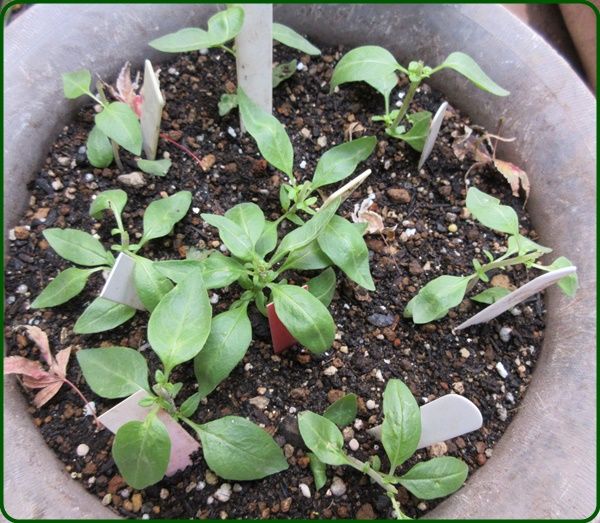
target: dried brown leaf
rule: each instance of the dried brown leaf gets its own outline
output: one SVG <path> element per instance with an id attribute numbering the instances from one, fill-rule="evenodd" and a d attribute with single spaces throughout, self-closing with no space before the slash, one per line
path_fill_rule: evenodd
<path id="1" fill-rule="evenodd" d="M 37 379 L 24 375 L 22 377 L 22 384 L 27 388 L 33 389 L 42 388 L 58 382 L 62 383 L 62 379 L 52 374 L 49 374 L 43 378 Z"/>
<path id="2" fill-rule="evenodd" d="M 66 378 L 67 367 L 71 352 L 71 347 L 68 347 L 58 352 L 56 356 L 56 364 L 51 367 L 51 371 L 61 378 Z"/>
<path id="3" fill-rule="evenodd" d="M 45 332 L 38 327 L 34 326 L 25 325 L 23 326 L 26 330 L 29 338 L 37 345 L 40 350 L 42 356 L 48 365 L 52 366 L 55 362 L 50 350 L 48 338 Z"/>
<path id="4" fill-rule="evenodd" d="M 55 396 L 60 389 L 62 385 L 62 381 L 59 381 L 46 387 L 36 394 L 33 401 L 34 405 L 38 408 L 42 406 Z"/>
<path id="5" fill-rule="evenodd" d="M 382 233 L 385 227 L 382 216 L 369 209 L 373 205 L 375 196 L 373 194 L 364 200 L 359 204 L 355 204 L 354 211 L 351 215 L 353 222 L 358 223 L 367 223 L 367 233 L 369 234 Z"/>
<path id="6" fill-rule="evenodd" d="M 365 129 L 360 122 L 351 122 L 346 128 L 344 132 L 344 141 L 352 141 L 355 136 L 359 136 L 364 133 Z"/>
<path id="7" fill-rule="evenodd" d="M 20 356 L 10 356 L 4 358 L 4 374 L 19 374 L 29 376 L 34 379 L 41 379 L 51 375 L 43 369 L 40 363 L 36 361 L 32 361 Z"/>
<path id="8" fill-rule="evenodd" d="M 495 159 L 494 164 L 496 168 L 504 177 L 510 185 L 513 195 L 517 197 L 519 196 L 519 189 L 522 188 L 526 195 L 525 203 L 527 202 L 530 191 L 530 183 L 526 172 L 519 167 L 512 163 L 497 159 Z"/>

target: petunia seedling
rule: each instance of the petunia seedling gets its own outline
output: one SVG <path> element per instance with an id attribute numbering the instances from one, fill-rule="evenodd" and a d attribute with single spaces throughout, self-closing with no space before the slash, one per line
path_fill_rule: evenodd
<path id="1" fill-rule="evenodd" d="M 350 412 L 338 416 L 330 411 L 337 405 L 333 404 L 323 416 L 307 411 L 300 413 L 298 419 L 300 433 L 306 445 L 311 451 L 311 465 L 317 487 L 323 486 L 325 479 L 325 465 L 340 466 L 349 466 L 367 475 L 384 490 L 392 505 L 395 517 L 399 519 L 409 519 L 402 511 L 397 498 L 398 491 L 395 485 L 401 485 L 418 498 L 428 500 L 446 496 L 458 490 L 463 484 L 468 474 L 468 466 L 457 458 L 445 456 L 418 463 L 400 476 L 395 473 L 416 451 L 421 437 L 421 413 L 414 397 L 406 385 L 398 379 L 391 379 L 385 389 L 383 403 L 384 419 L 381 429 L 381 440 L 389 462 L 389 472 L 384 474 L 381 469 L 381 460 L 376 456 L 368 462 L 363 462 L 348 454 L 344 449 L 344 439 L 339 427 L 350 422 Z M 349 410 L 347 404 L 338 410 Z M 344 402 L 350 404 L 350 400 L 342 398 Z"/>
<path id="2" fill-rule="evenodd" d="M 98 271 L 110 271 L 116 263 L 112 251 L 123 253 L 133 258 L 135 262 L 134 279 L 136 291 L 146 309 L 152 311 L 162 297 L 172 289 L 173 285 L 168 279 L 154 269 L 152 262 L 138 253 L 149 241 L 169 234 L 173 228 L 185 215 L 191 203 L 191 192 L 182 191 L 169 197 L 152 202 L 146 209 L 143 219 L 143 233 L 138 243 L 130 243 L 130 237 L 123 224 L 122 213 L 127 201 L 127 194 L 119 189 L 105 191 L 97 195 L 90 208 L 90 215 L 98 220 L 107 209 L 112 213 L 117 225 L 110 233 L 120 236 L 120 244 L 114 244 L 108 251 L 97 238 L 86 232 L 74 229 L 51 228 L 44 231 L 43 235 L 55 252 L 63 258 L 85 268 L 71 267 L 60 272 L 31 304 L 31 308 L 46 308 L 61 305 L 79 294 L 84 288 L 90 276 Z M 97 297 L 84 311 L 75 324 L 74 331 L 81 334 L 96 333 L 114 328 L 129 320 L 136 312 L 136 308 Z"/>
<path id="3" fill-rule="evenodd" d="M 474 273 L 467 276 L 443 275 L 429 282 L 410 300 L 405 309 L 404 316 L 412 318 L 413 322 L 418 324 L 427 323 L 444 317 L 450 309 L 460 304 L 467 293 L 472 290 L 479 281 L 486 283 L 490 281 L 488 274 L 491 270 L 504 269 L 515 265 L 519 265 L 547 272 L 573 265 L 568 259 L 561 256 L 548 266 L 538 263 L 539 258 L 553 250 L 539 244 L 520 234 L 517 214 L 510 206 L 501 205 L 499 200 L 473 187 L 467 193 L 466 206 L 471 215 L 483 225 L 508 236 L 506 252 L 496 259 L 489 251 L 483 251 L 487 259 L 483 263 L 477 259 L 473 260 Z M 482 303 L 491 304 L 509 294 L 509 290 L 492 287 L 476 295 L 471 299 Z M 578 284 L 576 274 L 568 274 L 556 283 L 567 296 L 574 296 Z"/>
<path id="4" fill-rule="evenodd" d="M 144 391 L 147 395 L 139 405 L 151 408 L 144 419 L 130 421 L 120 426 L 116 433 L 112 449 L 113 458 L 122 476 L 133 488 L 141 489 L 159 482 L 167 472 L 171 453 L 171 438 L 158 413 L 167 413 L 174 421 L 184 423 L 194 430 L 201 441 L 204 458 L 211 469 L 224 479 L 239 481 L 258 479 L 287 469 L 288 465 L 280 448 L 268 433 L 245 418 L 229 416 L 200 424 L 191 419 L 198 408 L 202 395 L 200 391 L 189 396 L 182 402 L 178 399 L 184 383 L 171 381 L 172 371 L 178 366 L 191 360 L 205 350 L 216 323 L 212 318 L 212 311 L 202 271 L 196 267 L 165 295 L 151 313 L 147 333 L 149 344 L 160 360 L 161 366 L 154 374 L 154 384 L 150 387 L 148 365 L 143 355 L 135 349 L 124 347 L 110 347 L 81 350 L 76 355 L 88 385 L 99 396 L 111 399 L 122 398 Z"/>
<path id="5" fill-rule="evenodd" d="M 390 52 L 380 46 L 363 46 L 352 50 L 344 55 L 335 67 L 330 84 L 332 92 L 337 86 L 350 82 L 362 81 L 368 83 L 384 97 L 385 107 L 385 115 L 373 117 L 373 121 L 383 121 L 389 136 L 406 141 L 412 148 L 420 152 L 422 151 L 429 132 L 432 114 L 427 111 L 409 113 L 409 107 L 422 81 L 441 70 L 452 69 L 464 76 L 479 88 L 497 96 L 506 96 L 510 93 L 495 83 L 468 54 L 460 52 L 453 52 L 437 67 L 426 66 L 422 61 L 411 61 L 407 68 L 399 64 Z M 398 71 L 407 76 L 410 83 L 399 110 L 390 110 L 390 95 L 398 82 Z M 405 121 L 410 124 L 410 128 L 406 128 Z"/>

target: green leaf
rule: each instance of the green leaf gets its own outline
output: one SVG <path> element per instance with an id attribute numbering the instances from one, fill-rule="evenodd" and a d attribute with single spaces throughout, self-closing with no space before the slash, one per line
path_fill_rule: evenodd
<path id="1" fill-rule="evenodd" d="M 314 453 L 321 462 L 331 465 L 345 465 L 349 463 L 343 449 L 344 440 L 342 434 L 336 425 L 331 421 L 324 417 L 309 411 L 303 411 L 298 416 L 298 422 L 300 433 L 306 446 Z"/>
<path id="2" fill-rule="evenodd" d="M 203 349 L 196 356 L 194 360 L 194 368 L 199 387 L 198 392 L 201 397 L 205 397 L 216 388 L 218 384 L 226 378 L 243 358 L 252 340 L 252 330 L 245 306 L 243 306 L 221 313 L 213 318 L 210 333 Z"/>
<path id="3" fill-rule="evenodd" d="M 225 217 L 237 224 L 242 229 L 246 236 L 251 241 L 253 248 L 261 235 L 265 226 L 265 218 L 263 212 L 259 206 L 253 203 L 242 203 L 234 206 L 225 213 Z"/>
<path id="4" fill-rule="evenodd" d="M 64 303 L 79 294 L 84 288 L 89 277 L 97 269 L 90 269 L 68 268 L 57 275 L 44 289 L 41 293 L 31 304 L 31 308 L 44 308 L 53 307 Z"/>
<path id="5" fill-rule="evenodd" d="M 482 292 L 470 298 L 474 301 L 486 304 L 492 304 L 510 293 L 511 292 L 507 289 L 499 287 L 490 287 Z"/>
<path id="6" fill-rule="evenodd" d="M 357 229 L 349 222 L 336 214 L 329 222 L 317 240 L 323 251 L 337 266 L 341 268 L 348 277 L 369 291 L 376 289 L 369 270 L 369 260 L 367 247 L 363 238 Z"/>
<path id="7" fill-rule="evenodd" d="M 228 114 L 232 110 L 239 106 L 238 105 L 237 94 L 227 94 L 225 93 L 221 95 L 218 105 L 219 116 L 223 117 Z"/>
<path id="8" fill-rule="evenodd" d="M 415 150 L 422 153 L 422 151 L 429 132 L 432 115 L 428 110 L 408 115 L 407 118 L 412 125 L 412 127 L 406 132 L 399 132 L 390 128 L 385 129 L 387 134 L 395 138 L 405 141 Z"/>
<path id="9" fill-rule="evenodd" d="M 313 188 L 316 188 L 341 181 L 352 174 L 359 163 L 367 159 L 373 151 L 377 141 L 376 136 L 369 136 L 356 139 L 352 141 L 338 145 L 330 149 L 322 155 L 317 164 L 313 178 Z"/>
<path id="10" fill-rule="evenodd" d="M 274 250 L 277 244 L 278 239 L 277 226 L 278 226 L 277 222 L 268 221 L 265 221 L 265 226 L 262 233 L 255 246 L 255 252 L 262 258 Z"/>
<path id="11" fill-rule="evenodd" d="M 235 38 L 241 29 L 244 21 L 244 12 L 243 8 L 235 6 L 228 6 L 227 9 L 220 11 L 208 19 L 208 32 L 213 46 L 221 45 Z"/>
<path id="12" fill-rule="evenodd" d="M 149 391 L 148 376 L 148 368 L 145 358 L 136 350 L 124 347 L 108 347 L 82 350 L 77 352 L 76 356 L 88 386 L 97 394 L 102 397 L 112 399 L 126 397 L 140 390 Z"/>
<path id="13" fill-rule="evenodd" d="M 417 448 L 421 433 L 421 415 L 417 402 L 409 389 L 400 379 L 390 379 L 385 387 L 383 403 L 384 419 L 382 426 L 381 440 L 391 464 L 390 473 L 393 474 L 396 468 L 413 455 Z"/>
<path id="14" fill-rule="evenodd" d="M 335 272 L 330 266 L 319 275 L 309 280 L 307 284 L 309 292 L 325 305 L 327 307 L 331 303 L 335 290 L 336 279 Z"/>
<path id="15" fill-rule="evenodd" d="M 160 358 L 166 369 L 171 370 L 177 365 L 192 359 L 203 347 L 210 331 L 212 310 L 201 272 L 191 273 L 162 299 L 151 314 L 148 325 L 148 340 L 153 349 Z"/>
<path id="16" fill-rule="evenodd" d="M 299 50 L 304 53 L 311 55 L 318 55 L 321 53 L 319 49 L 313 45 L 306 39 L 298 33 L 289 27 L 279 23 L 272 23 L 272 33 L 273 39 L 289 47 Z"/>
<path id="17" fill-rule="evenodd" d="M 137 162 L 138 167 L 144 172 L 156 176 L 165 176 L 168 172 L 172 164 L 171 159 L 150 160 L 138 159 Z"/>
<path id="18" fill-rule="evenodd" d="M 91 165 L 98 168 L 104 168 L 109 166 L 112 162 L 114 158 L 113 149 L 109 139 L 97 126 L 94 126 L 91 131 L 86 142 L 86 151 L 87 157 Z"/>
<path id="19" fill-rule="evenodd" d="M 331 92 L 335 87 L 344 83 L 362 81 L 366 82 L 383 95 L 386 101 L 392 89 L 396 86 L 398 79 L 396 72 L 398 65 L 392 54 L 382 47 L 376 46 L 363 46 L 352 50 L 344 55 L 335 67 L 330 84 Z"/>
<path id="20" fill-rule="evenodd" d="M 112 102 L 94 117 L 96 125 L 103 133 L 125 149 L 133 154 L 138 155 L 141 153 L 142 141 L 141 126 L 137 117 L 131 108 L 127 104 L 120 102 Z"/>
<path id="21" fill-rule="evenodd" d="M 98 297 L 86 308 L 75 324 L 73 329 L 75 333 L 82 334 L 88 334 L 106 331 L 114 328 L 124 323 L 133 317 L 136 312 L 135 308 Z"/>
<path id="22" fill-rule="evenodd" d="M 178 284 L 182 282 L 192 272 L 204 270 L 204 261 L 185 259 L 183 260 L 166 260 L 154 262 L 155 269 L 174 282 Z"/>
<path id="23" fill-rule="evenodd" d="M 321 461 L 317 457 L 313 452 L 306 453 L 310 459 L 310 466 L 313 476 L 315 484 L 315 488 L 318 492 L 326 483 L 327 479 L 326 470 L 326 465 Z"/>
<path id="24" fill-rule="evenodd" d="M 253 423 L 243 418 L 235 416 L 227 416 L 211 422 L 194 426 L 201 440 L 204 457 L 209 467 L 220 477 L 227 480 L 242 481 L 260 479 L 287 469 L 288 464 L 283 455 L 282 451 L 268 433 Z"/>
<path id="25" fill-rule="evenodd" d="M 276 314 L 289 331 L 303 346 L 316 353 L 322 353 L 330 348 L 335 336 L 335 324 L 327 308 L 316 298 L 306 290 L 298 286 L 278 284 L 271 286 Z"/>
<path id="26" fill-rule="evenodd" d="M 578 278 L 576 273 L 574 273 L 561 278 L 557 283 L 564 294 L 570 297 L 574 296 L 578 287 Z M 563 255 L 552 262 L 548 269 L 553 270 L 573 266 L 573 263 Z"/>
<path id="27" fill-rule="evenodd" d="M 182 404 L 179 409 L 179 413 L 184 417 L 191 417 L 198 409 L 201 398 L 202 398 L 199 392 L 197 392 L 187 398 Z"/>
<path id="28" fill-rule="evenodd" d="M 357 395 L 352 393 L 344 396 L 336 401 L 327 408 L 324 413 L 323 416 L 334 423 L 340 428 L 342 428 L 352 423 L 356 417 L 357 411 Z"/>
<path id="29" fill-rule="evenodd" d="M 146 241 L 164 236 L 170 233 L 176 223 L 180 221 L 186 214 L 191 204 L 192 196 L 191 192 L 187 191 L 180 191 L 169 197 L 154 201 L 149 204 L 144 214 L 143 223 L 143 229 L 144 231 L 142 241 Z"/>
<path id="30" fill-rule="evenodd" d="M 508 237 L 508 251 L 511 253 L 518 253 L 519 255 L 523 255 L 531 253 L 538 253 L 543 254 L 552 252 L 552 248 L 545 247 L 524 236 L 519 234 Z"/>
<path id="31" fill-rule="evenodd" d="M 212 37 L 207 31 L 197 28 L 185 28 L 178 31 L 160 37 L 149 42 L 150 46 L 160 51 L 172 53 L 192 51 L 209 48 L 214 46 Z"/>
<path id="32" fill-rule="evenodd" d="M 287 234 L 280 243 L 272 259 L 280 259 L 286 254 L 302 248 L 309 244 L 319 236 L 332 218 L 340 204 L 340 199 L 338 198 L 324 208 L 322 208 L 309 220 L 301 226 Z"/>
<path id="33" fill-rule="evenodd" d="M 101 192 L 92 202 L 89 212 L 90 216 L 96 219 L 101 219 L 104 210 L 110 210 L 118 215 L 121 214 L 127 202 L 127 193 L 119 189 L 114 190 L 109 190 Z"/>
<path id="34" fill-rule="evenodd" d="M 219 252 L 215 251 L 207 258 L 203 260 L 169 260 L 154 262 L 155 268 L 162 274 L 176 283 L 180 283 L 193 271 L 201 270 L 204 281 L 207 289 L 212 289 L 225 287 L 236 281 L 236 280 L 245 273 L 244 268 L 235 259 L 225 256 Z"/>
<path id="35" fill-rule="evenodd" d="M 64 96 L 69 99 L 76 99 L 82 95 L 90 93 L 91 75 L 87 69 L 79 70 L 62 74 Z"/>
<path id="36" fill-rule="evenodd" d="M 286 269 L 309 270 L 317 270 L 326 268 L 333 264 L 332 262 L 320 248 L 317 240 L 314 240 L 300 249 L 293 250 L 289 255 L 284 264 Z"/>
<path id="37" fill-rule="evenodd" d="M 44 231 L 43 234 L 45 238 L 58 255 L 67 260 L 80 265 L 89 266 L 114 265 L 114 258 L 112 254 L 104 248 L 98 240 L 88 233 L 74 229 L 66 229 L 52 228 Z"/>
<path id="38" fill-rule="evenodd" d="M 169 461 L 171 449 L 171 441 L 165 425 L 153 413 L 146 417 L 145 422 L 135 421 L 130 421 L 119 428 L 115 436 L 112 448 L 112 456 L 122 476 L 129 485 L 136 489 L 143 489 L 160 481 L 166 473 Z"/>
<path id="39" fill-rule="evenodd" d="M 460 304 L 464 296 L 470 277 L 461 277 L 445 275 L 432 280 L 421 289 L 417 295 L 410 300 L 404 312 L 404 317 L 412 317 L 414 323 L 421 324 L 430 322 L 445 316 L 449 309 Z"/>
<path id="40" fill-rule="evenodd" d="M 204 213 L 200 215 L 207 223 L 217 228 L 221 239 L 225 245 L 234 256 L 244 260 L 248 260 L 252 258 L 253 249 L 254 245 L 252 240 L 246 234 L 240 226 L 232 220 L 225 216 Z"/>
<path id="41" fill-rule="evenodd" d="M 292 178 L 293 161 L 294 155 L 292 144 L 287 134 L 283 125 L 273 116 L 262 109 L 249 98 L 245 93 L 242 88 L 238 86 L 238 100 L 241 116 L 246 129 L 256 142 L 259 150 L 266 161 Z"/>
<path id="42" fill-rule="evenodd" d="M 135 258 L 135 262 L 133 278 L 136 291 L 142 303 L 147 310 L 151 312 L 165 295 L 173 288 L 172 283 L 162 274 L 155 268 L 153 262 L 145 258 L 139 256 Z"/>
<path id="43" fill-rule="evenodd" d="M 289 62 L 279 64 L 273 68 L 272 75 L 272 87 L 275 88 L 284 81 L 288 79 L 293 76 L 296 71 L 297 61 L 298 60 L 294 59 Z"/>
<path id="44" fill-rule="evenodd" d="M 443 63 L 436 67 L 432 72 L 433 73 L 445 68 L 450 68 L 460 73 L 481 89 L 497 96 L 506 96 L 511 93 L 504 89 L 493 81 L 479 66 L 469 55 L 461 52 L 453 52 L 445 59 Z"/>
<path id="45" fill-rule="evenodd" d="M 468 209 L 474 217 L 484 225 L 492 229 L 512 235 L 519 235 L 519 228 L 518 217 L 515 211 L 511 207 L 500 204 L 500 200 L 481 191 L 474 187 L 470 187 L 467 193 L 466 204 Z"/>
<path id="46" fill-rule="evenodd" d="M 434 458 L 428 461 L 418 463 L 405 474 L 398 478 L 400 484 L 408 490 L 419 499 L 429 500 L 449 495 L 457 490 L 462 486 L 468 475 L 468 468 L 466 464 L 457 458 L 447 456 Z"/>

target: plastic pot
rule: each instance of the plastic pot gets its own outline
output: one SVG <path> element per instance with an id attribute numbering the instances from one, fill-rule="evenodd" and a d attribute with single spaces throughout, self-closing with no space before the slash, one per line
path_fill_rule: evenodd
<path id="1" fill-rule="evenodd" d="M 444 92 L 451 103 L 471 116 L 474 121 L 493 130 L 500 116 L 505 117 L 504 134 L 517 136 L 516 142 L 504 145 L 503 155 L 528 171 L 533 186 L 529 208 L 543 243 L 566 255 L 578 266 L 581 285 L 575 300 L 566 300 L 554 288 L 546 294 L 548 313 L 544 346 L 531 384 L 519 412 L 486 465 L 472 476 L 465 487 L 428 515 L 447 518 L 583 518 L 595 510 L 595 254 L 591 247 L 595 237 L 595 99 L 563 59 L 538 36 L 499 5 L 277 5 L 274 17 L 322 44 L 380 44 L 391 50 L 402 63 L 417 58 L 436 65 L 451 51 L 461 50 L 471 55 L 512 93 L 509 98 L 496 98 L 472 87 L 456 73 L 439 73 L 430 83 Z M 74 110 L 74 104 L 62 97 L 60 73 L 84 67 L 110 78 L 127 59 L 138 67 L 145 56 L 155 61 L 169 58 L 146 45 L 151 39 L 185 26 L 202 25 L 216 7 L 208 5 L 175 4 L 163 5 L 35 5 L 7 27 L 5 51 L 5 201 L 5 227 L 13 226 L 27 205 L 26 183 L 42 164 L 51 143 Z M 117 517 L 66 475 L 62 465 L 45 445 L 27 413 L 25 401 L 13 380 L 5 381 L 5 466 L 4 497 L 8 514 L 18 518 L 112 518 Z"/>

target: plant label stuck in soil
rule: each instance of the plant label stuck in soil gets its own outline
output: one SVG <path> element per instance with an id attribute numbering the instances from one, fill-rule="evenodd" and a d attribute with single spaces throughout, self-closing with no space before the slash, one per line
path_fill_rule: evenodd
<path id="1" fill-rule="evenodd" d="M 273 43 L 272 36 L 273 8 L 272 4 L 241 4 L 245 14 L 243 25 L 235 40 L 236 46 L 236 60 L 238 84 L 252 101 L 269 114 L 272 112 L 272 83 Z M 240 121 L 240 126 L 243 131 L 243 122 Z"/>
<path id="2" fill-rule="evenodd" d="M 272 302 L 267 305 L 267 314 L 274 352 L 280 354 L 298 342 L 292 335 L 281 321 L 278 316 L 275 310 L 274 303 Z M 302 287 L 306 290 L 309 288 L 305 285 Z"/>
<path id="3" fill-rule="evenodd" d="M 438 109 L 431 122 L 429 130 L 420 158 L 418 166 L 419 171 L 430 155 L 437 139 L 441 126 L 443 122 L 448 102 L 444 102 Z"/>
<path id="4" fill-rule="evenodd" d="M 572 266 L 555 270 L 542 275 L 536 278 L 487 307 L 464 322 L 454 329 L 456 331 L 464 329 L 473 325 L 489 321 L 506 311 L 514 307 L 531 296 L 538 293 L 557 282 L 564 277 L 576 272 L 576 267 Z"/>
<path id="5" fill-rule="evenodd" d="M 457 394 L 448 394 L 425 405 L 420 408 L 421 418 L 421 436 L 417 448 L 424 448 L 436 443 L 445 441 L 479 429 L 484 422 L 480 411 L 469 399 Z M 367 431 L 374 437 L 379 440 L 381 439 L 381 424 Z"/>
<path id="6" fill-rule="evenodd" d="M 142 100 L 141 128 L 142 130 L 143 148 L 148 160 L 154 160 L 156 156 L 163 108 L 165 104 L 164 98 L 161 92 L 158 78 L 154 71 L 151 62 L 145 59 L 144 80 L 141 88 Z"/>
<path id="7" fill-rule="evenodd" d="M 160 410 L 157 417 L 163 422 L 169 434 L 171 442 L 171 452 L 166 475 L 170 476 L 192 464 L 190 456 L 200 448 L 199 443 L 178 424 L 173 419 L 167 412 Z M 130 421 L 143 421 L 152 407 L 141 407 L 138 403 L 149 395 L 144 391 L 140 390 L 112 408 L 98 418 L 103 425 L 115 434 L 121 426 Z"/>
<path id="8" fill-rule="evenodd" d="M 100 297 L 114 302 L 130 306 L 139 310 L 146 310 L 139 298 L 135 289 L 134 280 L 134 274 L 135 262 L 131 257 L 124 253 L 120 253 L 117 258 L 115 263 L 101 292 Z"/>

